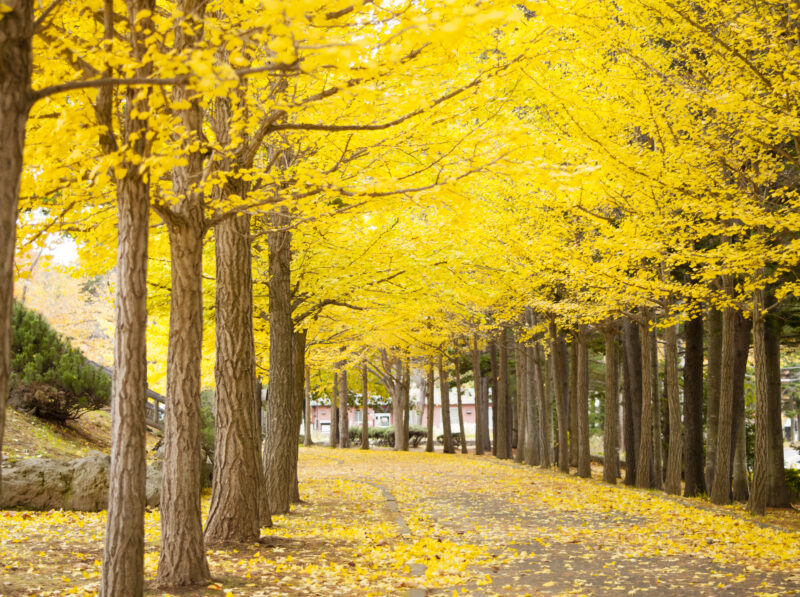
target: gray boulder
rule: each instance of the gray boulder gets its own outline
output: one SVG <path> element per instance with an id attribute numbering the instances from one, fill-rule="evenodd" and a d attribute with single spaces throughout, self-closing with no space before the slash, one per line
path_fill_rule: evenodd
<path id="1" fill-rule="evenodd" d="M 5 508 L 19 507 L 36 510 L 65 509 L 89 511 L 98 511 L 104 509 L 107 503 L 110 458 L 106 455 L 98 452 L 91 452 L 86 457 L 71 461 L 64 461 L 52 459 L 30 459 L 19 461 L 4 469 L 0 497 L 0 507 Z"/>

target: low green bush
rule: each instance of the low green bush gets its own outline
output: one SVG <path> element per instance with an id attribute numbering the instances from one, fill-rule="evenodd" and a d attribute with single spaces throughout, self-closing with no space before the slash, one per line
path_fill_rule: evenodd
<path id="1" fill-rule="evenodd" d="M 111 381 L 106 373 L 89 362 L 78 349 L 73 348 L 68 340 L 61 337 L 45 320 L 41 315 L 15 302 L 12 315 L 11 368 L 9 404 L 16 409 L 44 418 L 62 422 L 69 419 L 75 419 L 85 412 L 98 409 L 109 404 Z"/>
<path id="2" fill-rule="evenodd" d="M 395 443 L 395 436 L 394 427 L 369 427 L 369 438 L 374 445 L 378 445 L 394 447 Z M 426 428 L 419 426 L 409 426 L 409 446 L 417 447 L 427 436 L 427 432 Z M 361 442 L 361 431 L 362 427 L 359 425 L 349 427 L 349 435 L 352 446 Z"/>

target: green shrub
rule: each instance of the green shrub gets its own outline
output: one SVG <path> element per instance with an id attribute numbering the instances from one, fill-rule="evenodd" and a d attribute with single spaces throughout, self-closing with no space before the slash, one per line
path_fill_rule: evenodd
<path id="1" fill-rule="evenodd" d="M 796 502 L 800 501 L 800 470 L 791 468 L 787 468 L 785 471 L 785 478 L 787 486 L 789 490 L 791 501 Z"/>
<path id="2" fill-rule="evenodd" d="M 62 422 L 68 419 L 76 419 L 86 411 L 98 409 L 108 404 L 110 394 L 111 380 L 105 372 L 90 363 L 79 350 L 75 349 L 50 326 L 41 315 L 15 302 L 12 317 L 11 368 L 9 403 L 18 410 L 29 412 L 37 416 Z"/>
<path id="3" fill-rule="evenodd" d="M 394 427 L 369 427 L 369 438 L 373 444 L 378 445 L 394 447 L 395 439 Z M 409 444 L 415 447 L 419 445 L 421 441 L 427 437 L 427 432 L 426 428 L 418 426 L 409 426 Z M 361 425 L 349 427 L 349 437 L 352 444 L 360 443 L 361 439 Z"/>

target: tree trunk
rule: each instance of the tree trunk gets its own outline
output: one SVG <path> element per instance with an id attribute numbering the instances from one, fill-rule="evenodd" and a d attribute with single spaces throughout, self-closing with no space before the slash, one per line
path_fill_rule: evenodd
<path id="1" fill-rule="evenodd" d="M 767 371 L 767 359 L 766 334 L 764 318 L 765 302 L 765 290 L 757 289 L 754 294 L 752 318 L 753 322 L 753 333 L 755 372 L 755 400 L 756 404 L 755 423 L 755 435 L 753 481 L 752 491 L 749 497 L 748 509 L 755 514 L 764 515 L 766 511 L 768 486 L 769 466 L 769 439 L 768 422 L 769 414 L 769 377 Z"/>
<path id="2" fill-rule="evenodd" d="M 576 358 L 575 363 L 577 371 L 575 408 L 576 407 L 578 451 L 578 469 L 577 473 L 579 477 L 591 478 L 591 463 L 590 459 L 588 405 L 589 395 L 589 389 L 588 384 L 589 380 L 587 334 L 586 327 L 581 325 L 577 334 Z"/>
<path id="3" fill-rule="evenodd" d="M 9 388 L 11 349 L 11 327 L 13 303 L 14 260 L 15 251 L 17 215 L 25 138 L 25 130 L 30 108 L 29 96 L 32 72 L 33 4 L 33 0 L 11 0 L 4 3 L 13 10 L 0 16 L 0 377 L 0 449 L 4 435 L 7 400 Z M 143 544 L 139 553 L 138 538 L 131 537 L 136 544 L 125 557 L 139 557 L 138 567 L 130 571 L 130 575 L 137 575 L 137 586 L 141 587 L 143 582 Z M 120 574 L 125 572 L 122 587 L 135 582 L 127 578 L 127 570 L 120 569 L 113 572 Z M 140 231 L 128 227 L 129 233 L 134 232 L 135 238 L 127 237 L 126 241 L 138 241 Z M 135 205 L 127 205 L 126 209 L 141 209 Z M 0 467 L 0 493 L 2 490 L 2 471 Z M 132 371 L 136 371 L 138 363 L 132 366 Z M 138 484 L 137 473 L 132 480 Z M 129 226 L 136 226 L 128 220 Z"/>
<path id="4" fill-rule="evenodd" d="M 625 460 L 626 470 L 624 484 L 632 486 L 636 484 L 636 476 L 638 449 L 641 433 L 642 385 L 642 361 L 641 342 L 637 323 L 627 320 L 623 323 L 624 341 L 624 394 Z"/>
<path id="5" fill-rule="evenodd" d="M 293 409 L 294 417 L 292 424 L 295 433 L 291 453 L 292 457 L 291 461 L 292 479 L 290 489 L 290 502 L 296 504 L 301 502 L 299 490 L 298 465 L 299 457 L 299 440 L 298 435 L 305 403 L 304 391 L 306 366 L 305 361 L 307 330 L 293 331 L 292 348 L 293 399 L 294 403 Z"/>
<path id="6" fill-rule="evenodd" d="M 165 413 L 163 477 L 161 495 L 161 549 L 156 583 L 160 587 L 190 586 L 208 583 L 210 576 L 205 555 L 201 514 L 201 460 L 202 456 L 200 402 L 203 319 L 202 272 L 202 255 L 204 230 L 202 198 L 190 192 L 178 205 L 168 223 L 171 249 L 172 279 L 167 372 L 167 401 Z M 180 188 L 190 188 L 190 178 L 178 184 Z M 189 177 L 195 168 L 187 168 Z"/>
<path id="7" fill-rule="evenodd" d="M 432 357 L 429 361 L 427 374 L 426 395 L 427 405 L 426 409 L 427 425 L 426 452 L 434 452 L 434 411 L 435 407 L 434 396 L 434 363 Z"/>
<path id="8" fill-rule="evenodd" d="M 443 430 L 443 442 L 444 446 L 443 453 L 454 453 L 452 441 L 449 398 L 449 386 L 447 382 L 446 372 L 444 368 L 442 353 L 440 354 L 438 364 L 440 387 L 441 403 Z"/>
<path id="9" fill-rule="evenodd" d="M 729 504 L 731 486 L 730 481 L 732 428 L 734 420 L 734 377 L 735 355 L 735 319 L 736 313 L 733 308 L 725 308 L 722 315 L 722 346 L 720 372 L 720 386 L 716 451 L 713 480 L 711 492 L 711 501 L 716 504 Z"/>
<path id="10" fill-rule="evenodd" d="M 678 495 L 681 491 L 682 454 L 681 413 L 679 390 L 677 325 L 673 324 L 665 330 L 665 372 L 667 387 L 670 432 L 669 437 L 669 447 L 666 478 L 664 490 L 668 493 Z"/>
<path id="11" fill-rule="evenodd" d="M 745 318 L 742 312 L 737 311 L 735 321 L 734 387 L 733 418 L 733 423 L 731 443 L 731 452 L 733 459 L 731 468 L 732 490 L 733 499 L 737 501 L 746 502 L 749 494 L 746 452 L 746 442 L 739 448 L 740 442 L 744 440 L 745 424 L 745 410 L 744 387 L 750 343 L 751 320 Z M 741 448 L 741 455 L 736 454 Z"/>
<path id="12" fill-rule="evenodd" d="M 684 382 L 684 403 L 683 410 L 684 432 L 684 465 L 685 473 L 684 496 L 692 497 L 705 492 L 703 449 L 703 420 L 702 416 L 703 396 L 703 317 L 699 314 L 685 323 L 684 329 L 685 339 L 685 354 L 683 374 Z"/>
<path id="13" fill-rule="evenodd" d="M 288 229 L 290 216 L 284 207 L 270 213 L 268 217 L 271 229 L 266 233 L 269 256 L 268 270 L 269 312 L 269 392 L 266 404 L 266 419 L 263 463 L 269 507 L 272 514 L 281 514 L 289 512 L 294 480 L 293 455 L 298 442 L 298 427 L 294 425 L 296 418 L 295 376 L 293 364 L 294 325 L 292 320 L 291 261 L 291 233 Z"/>
<path id="14" fill-rule="evenodd" d="M 491 434 L 492 453 L 497 457 L 498 425 L 498 410 L 499 376 L 497 349 L 497 342 L 493 339 L 490 345 L 491 388 L 492 425 Z"/>
<path id="15" fill-rule="evenodd" d="M 577 365 L 578 357 L 578 346 L 576 341 L 572 341 L 569 346 L 569 377 L 568 406 L 567 410 L 568 414 L 569 426 L 568 430 L 569 436 L 569 461 L 571 467 L 578 467 L 579 438 L 577 409 L 578 411 L 578 378 L 579 374 Z"/>
<path id="16" fill-rule="evenodd" d="M 542 348 L 537 341 L 532 347 L 533 351 L 537 391 L 540 399 L 539 406 L 539 424 L 541 441 L 540 446 L 540 467 L 548 471 L 552 467 L 553 457 L 553 426 L 552 405 L 549 384 L 545 383 L 548 376 L 549 367 L 546 358 L 542 353 Z"/>
<path id="17" fill-rule="evenodd" d="M 483 428 L 484 448 L 484 452 L 492 452 L 492 447 L 490 436 L 489 423 L 491 419 L 488 409 L 489 409 L 489 392 L 490 380 L 485 377 L 481 377 L 481 384 L 482 405 L 483 413 Z"/>
<path id="18" fill-rule="evenodd" d="M 767 390 L 767 400 L 768 404 L 767 419 L 768 478 L 767 485 L 767 506 L 786 508 L 791 507 L 788 489 L 786 483 L 784 465 L 782 416 L 781 411 L 781 388 L 780 341 L 782 322 L 780 317 L 769 312 L 765 317 L 765 339 Z M 767 294 L 767 301 L 771 303 L 773 297 Z M 798 426 L 800 429 L 800 415 L 798 415 Z"/>
<path id="19" fill-rule="evenodd" d="M 402 451 L 409 451 L 409 437 L 410 415 L 410 364 L 408 359 L 406 359 L 403 371 L 403 381 L 402 385 L 403 401 L 403 422 L 402 445 Z"/>
<path id="20" fill-rule="evenodd" d="M 473 376 L 473 380 L 475 396 L 476 427 L 475 438 L 475 454 L 480 455 L 484 454 L 484 445 L 485 441 L 484 432 L 484 418 L 483 397 L 481 387 L 480 354 L 478 348 L 478 343 L 477 334 L 473 338 L 472 358 Z"/>
<path id="21" fill-rule="evenodd" d="M 138 167 L 124 162 L 127 174 L 117 182 L 118 238 L 115 313 L 114 358 L 111 404 L 111 454 L 106 531 L 100 587 L 100 596 L 142 595 L 144 582 L 144 515 L 146 503 L 146 438 L 145 415 L 147 380 L 146 337 L 147 315 L 147 275 L 149 216 L 149 187 Z M 32 1 L 18 2 L 14 12 L 0 19 L 0 38 L 6 39 L 0 71 L 5 73 L 0 84 L 0 174 L 0 194 L 5 194 L 0 199 L 0 241 L 3 255 L 1 259 L 0 304 L 10 309 L 12 291 L 10 274 L 13 262 L 16 210 L 27 107 L 22 112 L 15 93 L 29 90 L 31 60 L 30 29 L 26 29 L 32 22 Z M 150 152 L 145 136 L 146 120 L 125 118 L 124 137 L 136 154 L 145 158 Z M 8 345 L 4 339 L 0 352 L 0 441 L 1 448 L 7 391 Z M 130 87 L 126 91 L 126 103 L 147 112 L 146 93 Z M 130 20 L 142 10 L 154 10 L 154 0 L 130 0 L 126 3 Z M 131 39 L 134 57 L 141 58 L 147 50 L 143 36 L 138 29 Z M 107 1 L 104 7 L 106 37 L 113 35 L 112 8 Z M 148 75 L 151 67 L 141 67 L 136 74 Z M 24 39 L 17 37 L 21 29 L 25 30 Z M 146 18 L 141 26 L 153 26 Z M 10 328 L 3 321 L 4 334 Z"/>
<path id="22" fill-rule="evenodd" d="M 650 311 L 644 307 L 641 311 L 642 320 L 639 324 L 641 351 L 642 393 L 641 424 L 639 448 L 636 463 L 636 487 L 649 489 L 652 485 L 652 479 L 651 472 L 653 463 L 652 452 L 652 405 L 653 385 L 655 381 L 652 376 L 652 355 L 651 344 L 654 340 L 653 334 L 650 328 Z"/>
<path id="23" fill-rule="evenodd" d="M 120 595 L 142 595 L 144 579 L 144 515 L 146 503 L 146 438 L 145 413 L 147 382 L 146 341 L 147 311 L 147 266 L 149 219 L 149 187 L 135 168 L 130 168 L 127 175 L 117 185 L 118 234 L 117 277 L 115 308 L 114 361 L 111 405 L 111 461 L 109 473 L 109 499 L 100 594 L 109 597 Z M 5 414 L 5 389 L 0 395 L 0 418 Z M 5 23 L 7 18 L 0 20 L 0 31 Z M 5 128 L 0 118 L 0 131 Z M 10 258 L 1 263 L 12 263 Z"/>
<path id="24" fill-rule="evenodd" d="M 456 358 L 455 365 L 456 384 L 457 394 L 457 403 L 460 432 L 461 452 L 466 455 L 468 452 L 466 444 L 466 439 L 464 427 L 464 423 L 462 403 L 462 399 L 461 382 L 459 360 Z"/>
<path id="25" fill-rule="evenodd" d="M 540 401 L 536 379 L 535 365 L 531 347 L 523 345 L 522 351 L 525 362 L 525 389 L 526 407 L 525 411 L 526 423 L 526 436 L 524 462 L 530 466 L 535 466 L 540 463 L 541 443 L 541 435 L 539 427 L 539 418 L 538 405 Z"/>
<path id="26" fill-rule="evenodd" d="M 339 378 L 340 387 L 339 394 L 340 399 L 339 404 L 339 445 L 342 449 L 350 447 L 349 434 L 348 384 L 346 370 L 343 364 Z"/>
<path id="27" fill-rule="evenodd" d="M 361 445 L 361 449 L 368 450 L 369 448 L 369 408 L 368 401 L 369 394 L 368 375 L 368 369 L 365 362 L 362 366 L 362 424 Z"/>
<path id="28" fill-rule="evenodd" d="M 338 407 L 339 403 L 339 385 L 338 372 L 333 372 L 333 385 L 331 397 L 329 444 L 331 448 L 338 448 L 339 415 Z M 393 407 L 395 411 L 395 417 L 397 411 L 396 404 L 393 396 Z"/>
<path id="29" fill-rule="evenodd" d="M 604 481 L 611 484 L 615 484 L 619 473 L 619 460 L 617 432 L 617 423 L 619 419 L 618 398 L 618 385 L 617 374 L 618 370 L 616 342 L 615 337 L 617 332 L 612 321 L 603 329 L 605 344 L 605 380 L 603 450 L 604 461 L 603 466 Z"/>
<path id="30" fill-rule="evenodd" d="M 260 535 L 259 496 L 263 482 L 259 459 L 260 439 L 257 435 L 256 411 L 253 407 L 254 398 L 255 360 L 252 330 L 252 284 L 249 216 L 240 215 L 220 223 L 215 230 L 216 274 L 216 297 L 215 436 L 214 469 L 211 499 L 205 532 L 206 542 L 255 542 Z"/>
<path id="31" fill-rule="evenodd" d="M 567 406 L 567 399 L 564 382 L 567 378 L 566 353 L 560 346 L 564 341 L 561 333 L 557 332 L 554 320 L 551 319 L 549 325 L 550 342 L 551 346 L 552 376 L 554 389 L 554 396 L 556 404 L 556 414 L 558 430 L 558 467 L 561 472 L 569 473 L 568 417 Z"/>
<path id="32" fill-rule="evenodd" d="M 517 389 L 516 412 L 517 441 L 516 446 L 516 451 L 514 457 L 516 462 L 520 463 L 524 462 L 525 447 L 529 440 L 527 426 L 527 392 L 526 383 L 527 371 L 522 346 L 518 341 L 515 346 L 515 368 Z"/>
<path id="33" fill-rule="evenodd" d="M 658 358 L 658 335 L 656 327 L 651 330 L 652 338 L 650 347 L 651 353 L 652 380 L 651 397 L 653 406 L 652 410 L 653 420 L 652 419 L 653 466 L 651 470 L 651 486 L 660 490 L 663 486 L 663 437 L 662 430 L 661 397 L 659 391 Z M 653 326 L 656 322 L 656 319 L 652 311 L 650 312 L 653 317 Z"/>
<path id="34" fill-rule="evenodd" d="M 743 416 L 738 418 L 738 429 L 736 435 L 736 444 L 734 450 L 734 462 L 733 471 L 732 494 L 733 500 L 744 503 L 748 502 L 749 494 L 749 484 L 747 466 L 746 442 L 745 419 Z"/>
<path id="35" fill-rule="evenodd" d="M 509 449 L 509 439 L 510 430 L 508 426 L 509 391 L 508 388 L 508 357 L 507 344 L 508 340 L 507 329 L 504 325 L 500 331 L 499 345 L 498 393 L 496 402 L 497 406 L 497 451 L 496 456 L 500 459 L 507 459 L 511 457 Z"/>
<path id="36" fill-rule="evenodd" d="M 307 365 L 306 365 L 304 373 L 305 380 L 304 389 L 304 447 L 310 447 L 314 443 L 311 437 L 312 429 L 312 423 L 313 411 L 311 403 L 310 369 Z"/>
<path id="37" fill-rule="evenodd" d="M 708 380 L 706 407 L 706 450 L 705 473 L 705 485 L 708 490 L 712 489 L 715 475 L 717 454 L 717 443 L 721 383 L 722 343 L 723 337 L 722 330 L 723 326 L 722 311 L 713 308 L 708 311 L 708 370 L 707 376 Z"/>

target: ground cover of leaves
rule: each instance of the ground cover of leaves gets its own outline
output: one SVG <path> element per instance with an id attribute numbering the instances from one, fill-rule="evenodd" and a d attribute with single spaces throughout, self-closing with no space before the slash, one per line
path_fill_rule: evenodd
<path id="1" fill-rule="evenodd" d="M 404 595 L 412 588 L 426 589 L 428 595 L 624 595 L 642 593 L 657 595 L 800 595 L 800 534 L 769 525 L 737 508 L 700 508 L 695 500 L 667 499 L 660 493 L 615 487 L 485 457 L 302 447 L 300 459 L 301 503 L 288 515 L 274 517 L 274 528 L 263 530 L 263 544 L 210 547 L 207 552 L 215 583 L 208 587 L 170 593 L 184 595 Z M 94 594 L 99 576 L 105 513 L 0 511 L 0 595 L 31 595 Z M 146 570 L 149 595 L 168 594 L 152 586 L 158 557 L 159 513 L 148 512 Z"/>

